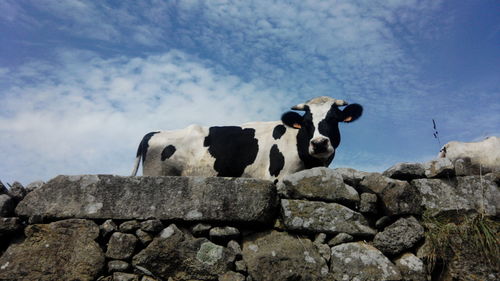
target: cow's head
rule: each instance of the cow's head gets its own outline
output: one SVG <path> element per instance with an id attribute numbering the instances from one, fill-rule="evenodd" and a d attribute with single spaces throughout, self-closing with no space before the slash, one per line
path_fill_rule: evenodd
<path id="1" fill-rule="evenodd" d="M 352 122 L 359 118 L 362 114 L 363 109 L 361 105 L 357 104 L 347 105 L 347 102 L 327 97 L 320 97 L 309 100 L 305 103 L 294 106 L 290 109 L 306 112 L 302 115 L 291 111 L 283 114 L 282 119 L 283 123 L 299 130 L 297 137 L 297 146 L 300 158 L 307 164 L 305 166 L 313 166 L 328 165 L 332 160 L 335 154 L 336 149 L 340 143 L 340 134 L 338 126 L 338 122 Z M 338 107 L 347 106 L 342 110 Z"/>

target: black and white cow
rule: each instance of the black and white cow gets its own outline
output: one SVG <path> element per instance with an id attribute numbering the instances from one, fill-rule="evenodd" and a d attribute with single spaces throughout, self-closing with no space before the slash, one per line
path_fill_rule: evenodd
<path id="1" fill-rule="evenodd" d="M 328 166 L 333 160 L 336 150 L 340 143 L 339 122 L 352 122 L 361 116 L 363 109 L 359 104 L 347 105 L 346 101 L 325 97 L 317 97 L 290 109 L 306 112 L 302 115 L 291 111 L 283 113 L 281 121 L 247 123 L 240 126 L 204 127 L 193 125 L 181 130 L 152 132 L 145 135 L 139 145 L 134 169 L 131 175 L 136 176 L 141 159 L 143 164 L 143 175 L 155 176 L 170 175 L 194 176 L 251 177 L 272 180 L 276 180 L 286 175 L 305 169 L 322 166 Z M 347 106 L 342 110 L 338 107 Z"/>

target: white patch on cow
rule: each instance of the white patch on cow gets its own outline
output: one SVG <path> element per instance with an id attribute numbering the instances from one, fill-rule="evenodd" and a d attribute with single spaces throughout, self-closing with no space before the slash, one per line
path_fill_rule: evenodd
<path id="1" fill-rule="evenodd" d="M 333 98 L 329 100 L 325 100 L 321 103 L 309 104 L 310 111 L 312 115 L 312 121 L 315 128 L 313 136 L 311 141 L 317 140 L 319 141 L 323 139 L 329 139 L 328 136 L 322 135 L 319 131 L 319 123 L 324 120 L 326 116 L 330 110 L 332 105 L 336 102 Z M 316 157 L 321 158 L 328 158 L 335 151 L 329 140 L 328 144 L 327 151 L 323 153 L 314 155 L 314 150 L 311 144 L 309 146 L 309 154 Z"/>
<path id="2" fill-rule="evenodd" d="M 196 210 L 192 210 L 188 212 L 186 216 L 187 219 L 198 219 L 202 217 L 203 215 L 200 211 Z"/>
<path id="3" fill-rule="evenodd" d="M 3 270 L 7 268 L 9 266 L 10 262 L 7 262 L 1 266 L 0 269 Z"/>

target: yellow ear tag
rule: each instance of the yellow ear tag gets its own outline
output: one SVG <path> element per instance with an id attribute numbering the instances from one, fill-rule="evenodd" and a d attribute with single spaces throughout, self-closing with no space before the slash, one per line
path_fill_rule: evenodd
<path id="1" fill-rule="evenodd" d="M 343 120 L 344 122 L 348 122 L 352 121 L 353 118 L 350 116 L 348 117 Z"/>
<path id="2" fill-rule="evenodd" d="M 295 123 L 291 126 L 294 128 L 299 129 L 301 128 L 301 125 L 297 123 Z"/>

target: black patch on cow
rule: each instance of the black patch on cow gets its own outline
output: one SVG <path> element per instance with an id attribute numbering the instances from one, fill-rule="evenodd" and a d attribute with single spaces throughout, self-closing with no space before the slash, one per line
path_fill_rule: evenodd
<path id="1" fill-rule="evenodd" d="M 143 163 L 145 162 L 146 158 L 147 150 L 148 152 L 149 143 L 148 143 L 152 136 L 160 132 L 158 131 L 156 132 L 151 132 L 145 135 L 141 141 L 138 148 L 137 152 L 136 157 L 138 157 L 142 155 L 142 159 Z"/>
<path id="2" fill-rule="evenodd" d="M 271 148 L 269 158 L 270 156 L 270 161 L 269 172 L 271 176 L 277 177 L 282 169 L 283 169 L 285 160 L 283 154 L 279 151 L 278 147 L 275 143 Z"/>
<path id="3" fill-rule="evenodd" d="M 286 125 L 290 127 L 294 127 L 294 124 L 298 124 L 302 126 L 303 122 L 303 116 L 296 112 L 289 111 L 289 112 L 284 113 L 281 118 L 282 122 Z"/>
<path id="4" fill-rule="evenodd" d="M 209 153 L 215 158 L 214 169 L 218 172 L 217 176 L 228 177 L 239 177 L 243 175 L 244 169 L 255 161 L 258 151 L 258 141 L 255 137 L 255 129 L 248 128 L 244 129 L 236 126 L 228 126 L 224 127 L 209 127 L 209 135 L 204 140 L 204 146 L 208 148 Z"/>
<path id="5" fill-rule="evenodd" d="M 273 134 L 272 135 L 275 140 L 279 139 L 284 135 L 286 131 L 286 127 L 285 126 L 280 124 L 280 125 L 275 126 L 273 130 Z"/>
<path id="6" fill-rule="evenodd" d="M 163 150 L 161 154 L 161 161 L 166 161 L 164 160 L 168 159 L 175 153 L 176 149 L 173 145 L 167 145 Z"/>

